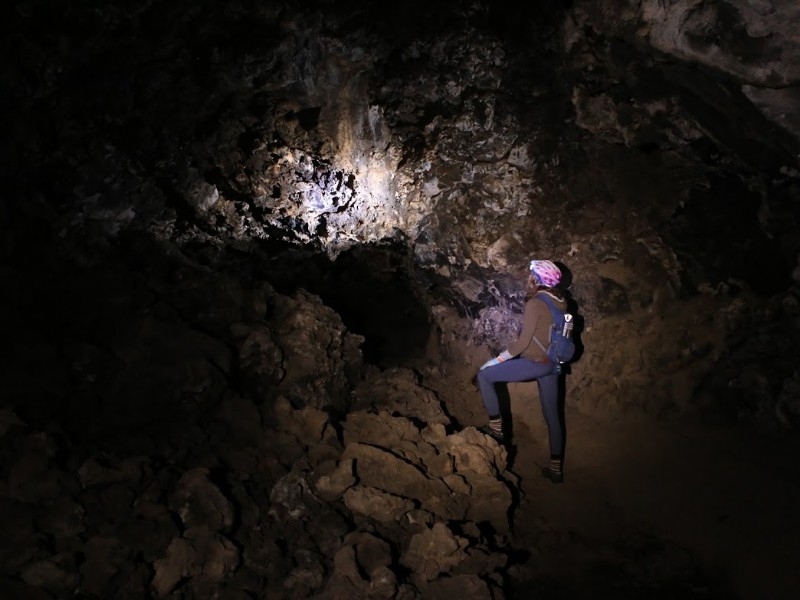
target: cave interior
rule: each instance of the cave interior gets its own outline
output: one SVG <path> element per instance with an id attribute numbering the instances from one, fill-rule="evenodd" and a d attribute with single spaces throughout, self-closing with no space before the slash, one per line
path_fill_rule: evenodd
<path id="1" fill-rule="evenodd" d="M 800 118 L 800 7 L 776 0 L 514 2 L 507 0 L 371 3 L 350 0 L 103 3 L 14 0 L 4 27 L 2 97 L 4 189 L 0 201 L 0 319 L 6 350 L 0 365 L 1 596 L 21 599 L 100 598 L 393 598 L 795 598 L 800 588 L 792 557 L 800 551 L 800 446 Z M 518 335 L 530 259 L 555 260 L 576 322 L 577 355 L 561 379 L 562 416 L 568 432 L 564 485 L 541 483 L 547 438 L 534 382 L 509 384 L 501 396 L 512 442 L 504 446 L 476 431 L 488 419 L 473 377 L 481 365 Z"/>

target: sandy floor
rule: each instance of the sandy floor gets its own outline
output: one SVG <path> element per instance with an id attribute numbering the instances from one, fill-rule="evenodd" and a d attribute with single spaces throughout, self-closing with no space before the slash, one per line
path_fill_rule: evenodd
<path id="1" fill-rule="evenodd" d="M 568 413 L 568 460 L 564 485 L 553 485 L 538 473 L 548 456 L 541 419 L 516 427 L 511 469 L 520 477 L 524 496 L 514 514 L 515 546 L 525 549 L 512 576 L 521 598 L 529 592 L 546 592 L 548 598 L 675 598 L 800 599 L 800 443 L 757 435 L 738 426 L 662 423 L 643 417 L 604 420 Z"/>

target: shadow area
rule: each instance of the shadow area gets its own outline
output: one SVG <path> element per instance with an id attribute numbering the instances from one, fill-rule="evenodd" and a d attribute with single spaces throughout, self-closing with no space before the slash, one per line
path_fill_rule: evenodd
<path id="1" fill-rule="evenodd" d="M 323 254 L 286 249 L 256 270 L 258 276 L 270 282 L 279 293 L 289 295 L 302 288 L 320 297 L 325 304 L 337 312 L 348 330 L 365 338 L 361 347 L 365 362 L 384 368 L 408 365 L 423 356 L 432 331 L 428 309 L 414 280 L 413 266 L 408 246 L 398 241 L 386 241 L 379 244 L 371 244 L 355 247 L 341 254 L 333 261 Z"/>

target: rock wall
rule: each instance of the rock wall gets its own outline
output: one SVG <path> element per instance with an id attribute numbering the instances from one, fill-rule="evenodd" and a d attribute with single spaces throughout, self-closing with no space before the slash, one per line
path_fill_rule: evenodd
<path id="1" fill-rule="evenodd" d="M 502 598 L 513 563 L 513 511 L 520 492 L 503 450 L 471 427 L 486 418 L 471 376 L 517 329 L 527 262 L 534 256 L 560 261 L 578 320 L 579 357 L 567 377 L 567 401 L 587 411 L 644 410 L 660 415 L 697 410 L 795 431 L 800 421 L 798 373 L 798 127 L 795 117 L 797 9 L 792 2 L 572 2 L 564 10 L 504 2 L 413 2 L 385 8 L 346 2 L 181 3 L 150 0 L 136 5 L 16 2 L 0 44 L 8 60 L 2 76 L 4 194 L 0 206 L 0 267 L 8 292 L 0 296 L 0 324 L 10 357 L 0 363 L 0 412 L 3 593 L 10 597 L 215 597 L 247 597 Z"/>
<path id="2" fill-rule="evenodd" d="M 30 357 L 29 371 L 4 372 L 3 396 L 17 401 L 0 409 L 0 501 L 5 542 L 0 553 L 0 596 L 12 598 L 162 598 L 177 595 L 193 598 L 340 598 L 344 596 L 386 598 L 502 597 L 509 557 L 510 520 L 520 495 L 516 477 L 507 470 L 507 451 L 472 427 L 458 426 L 437 394 L 421 385 L 411 369 L 379 370 L 364 364 L 359 346 L 364 339 L 348 332 L 335 312 L 305 290 L 286 297 L 261 280 L 247 283 L 241 274 L 212 272 L 177 255 L 144 274 L 133 264 L 107 256 L 79 268 L 63 257 L 52 277 L 73 285 L 62 290 L 63 308 L 89 296 L 94 311 L 54 313 L 36 338 L 26 337 L 32 321 L 41 315 L 42 299 L 29 288 L 29 305 L 18 307 L 14 339 L 20 355 Z M 53 364 L 33 365 L 34 355 L 63 357 Z M 142 244 L 139 257 L 147 266 L 157 264 L 144 255 L 150 246 Z M 93 282 L 95 289 L 73 287 L 82 279 Z"/>
<path id="3" fill-rule="evenodd" d="M 641 406 L 659 414 L 699 406 L 786 424 L 796 422 L 794 336 L 780 334 L 797 328 L 797 131 L 789 112 L 796 76 L 793 4 L 773 2 L 573 3 L 568 10 L 548 12 L 532 7 L 515 14 L 506 2 L 417 4 L 388 10 L 319 1 L 299 10 L 287 3 L 214 3 L 201 9 L 153 1 L 134 8 L 112 5 L 101 11 L 70 4 L 53 13 L 37 2 L 18 5 L 6 47 L 14 63 L 6 78 L 13 115 L 3 161 L 12 175 L 4 216 L 8 255 L 25 254 L 38 234 L 54 245 L 69 239 L 124 246 L 127 235 L 144 234 L 218 270 L 243 256 L 288 287 L 314 289 L 321 257 L 337 262 L 372 247 L 403 248 L 406 264 L 367 267 L 410 280 L 435 335 L 392 361 L 419 368 L 433 358 L 458 385 L 465 385 L 478 363 L 505 345 L 517 327 L 525 266 L 532 256 L 556 258 L 563 264 L 579 318 L 582 355 L 570 377 L 570 397 L 586 409 Z M 251 331 L 250 352 L 268 352 L 270 341 Z M 217 371 L 202 366 L 212 391 Z"/>

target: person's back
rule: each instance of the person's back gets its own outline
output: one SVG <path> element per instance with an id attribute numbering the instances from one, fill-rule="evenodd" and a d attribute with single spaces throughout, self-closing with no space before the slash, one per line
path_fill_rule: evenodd
<path id="1" fill-rule="evenodd" d="M 539 397 L 549 434 L 550 448 L 550 465 L 542 470 L 543 475 L 554 483 L 563 483 L 564 433 L 558 410 L 558 389 L 560 370 L 560 362 L 548 356 L 551 334 L 555 318 L 547 302 L 551 302 L 557 310 L 566 310 L 567 304 L 564 294 L 556 288 L 561 279 L 561 270 L 551 261 L 532 260 L 530 264 L 530 273 L 523 317 L 522 329 L 518 337 L 501 354 L 482 365 L 477 376 L 477 381 L 489 418 L 489 426 L 480 429 L 502 443 L 506 442 L 503 430 L 503 419 L 500 412 L 496 384 L 537 380 Z"/>

